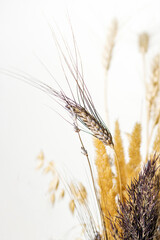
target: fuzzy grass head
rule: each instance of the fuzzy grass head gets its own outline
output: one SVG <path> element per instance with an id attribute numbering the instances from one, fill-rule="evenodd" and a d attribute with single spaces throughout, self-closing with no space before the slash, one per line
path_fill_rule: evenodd
<path id="1" fill-rule="evenodd" d="M 118 233 L 118 237 L 125 240 L 130 239 L 136 240 L 137 239 L 144 239 L 142 240 L 152 239 L 156 236 L 157 228 L 157 222 L 159 214 L 159 177 L 156 172 L 157 170 L 157 163 L 159 156 L 154 155 L 152 159 L 147 162 L 143 169 L 139 174 L 137 178 L 133 178 L 131 182 L 130 186 L 127 186 L 127 197 L 124 202 L 119 202 L 119 206 L 117 218 L 117 223 L 120 227 L 120 232 Z"/>

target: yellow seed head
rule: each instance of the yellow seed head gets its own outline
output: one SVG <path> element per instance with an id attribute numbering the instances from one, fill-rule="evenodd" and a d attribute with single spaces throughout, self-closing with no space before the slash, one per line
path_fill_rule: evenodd
<path id="1" fill-rule="evenodd" d="M 145 53 L 148 51 L 149 39 L 149 35 L 146 33 L 141 33 L 139 36 L 139 40 L 138 38 L 139 42 L 139 48 L 140 52 L 144 54 Z"/>

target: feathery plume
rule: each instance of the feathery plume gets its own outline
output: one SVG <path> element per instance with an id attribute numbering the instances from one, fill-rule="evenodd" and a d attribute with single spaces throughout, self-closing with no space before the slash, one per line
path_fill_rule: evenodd
<path id="1" fill-rule="evenodd" d="M 108 219 L 109 215 L 115 216 L 117 207 L 116 205 L 115 198 L 117 194 L 117 186 L 113 182 L 114 177 L 111 168 L 110 163 L 110 159 L 106 151 L 106 149 L 103 143 L 98 139 L 94 138 L 94 143 L 96 155 L 95 158 L 95 163 L 97 168 L 98 176 L 98 180 L 100 196 L 100 201 L 102 210 L 105 217 L 105 223 L 107 231 L 107 235 L 110 240 L 110 223 Z"/>
<path id="2" fill-rule="evenodd" d="M 129 150 L 129 163 L 127 165 L 127 176 L 128 184 L 130 183 L 131 179 L 130 180 L 131 176 L 133 179 L 139 171 L 140 170 L 141 158 L 140 150 L 141 144 L 141 124 L 137 123 L 136 123 L 134 127 L 133 131 L 130 138 L 130 142 L 128 152 Z"/>
<path id="3" fill-rule="evenodd" d="M 119 122 L 117 121 L 116 120 L 115 127 L 115 134 L 114 138 L 115 146 L 115 151 L 117 155 L 118 161 L 119 162 L 115 164 L 117 173 L 117 184 L 119 195 L 120 193 L 121 190 L 122 192 L 122 194 L 125 189 L 126 183 L 126 170 L 125 165 L 126 167 L 125 160 L 123 145 L 120 130 L 119 126 Z M 123 199 L 123 196 L 122 197 Z"/>
<path id="4" fill-rule="evenodd" d="M 147 104 L 146 108 L 147 116 L 147 157 L 148 155 L 150 143 L 152 139 L 154 130 L 160 120 L 160 56 L 158 53 L 154 58 L 152 62 L 151 71 L 151 75 L 149 83 L 146 86 L 146 96 Z"/>
<path id="5" fill-rule="evenodd" d="M 147 98 L 148 104 L 149 118 L 153 117 L 154 118 L 154 122 L 157 122 L 157 115 L 159 115 L 160 109 L 156 109 L 159 107 L 157 103 L 158 97 L 159 97 L 160 85 L 160 56 L 159 54 L 155 56 L 152 62 L 151 71 L 151 76 L 150 81 L 148 85 L 147 92 Z"/>
<path id="6" fill-rule="evenodd" d="M 149 160 L 140 173 L 137 179 L 135 178 L 131 181 L 131 185 L 127 187 L 127 192 L 128 196 L 125 202 L 119 202 L 119 207 L 117 219 L 117 223 L 121 228 L 121 232 L 118 233 L 120 239 L 127 240 L 135 240 L 140 239 L 147 240 L 151 240 L 155 237 L 157 223 L 159 212 L 159 204 L 158 200 L 159 186 L 159 179 L 156 173 L 156 163 L 159 157 L 157 157 L 154 155 L 152 160 Z M 112 227 L 117 228 L 113 225 L 112 223 Z"/>
<path id="7" fill-rule="evenodd" d="M 156 134 L 153 146 L 153 152 L 155 152 L 160 153 L 160 123 L 157 130 L 157 134 Z"/>

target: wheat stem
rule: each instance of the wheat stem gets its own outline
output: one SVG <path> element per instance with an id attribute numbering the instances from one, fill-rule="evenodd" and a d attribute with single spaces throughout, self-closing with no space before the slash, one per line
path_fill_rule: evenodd
<path id="1" fill-rule="evenodd" d="M 120 197 L 121 202 L 123 202 L 122 187 L 121 174 L 120 169 L 118 156 L 116 151 L 114 147 L 113 148 L 115 155 L 115 160 L 117 167 L 117 171 L 119 183 L 119 187 Z"/>
<path id="2" fill-rule="evenodd" d="M 93 172 L 89 158 L 88 154 L 86 150 L 83 142 L 79 131 L 77 131 L 78 136 L 81 144 L 81 147 L 84 151 L 84 155 L 86 156 L 90 172 L 91 176 L 92 184 L 93 182 L 93 187 L 96 199 L 100 214 L 101 218 L 101 222 L 104 230 L 105 231 L 104 238 L 105 236 L 104 240 L 108 240 L 106 229 L 105 224 L 104 218 L 100 203 L 98 196 L 98 193 L 96 187 L 94 178 L 93 173 Z"/>
<path id="3" fill-rule="evenodd" d="M 108 91 L 108 71 L 106 71 L 106 73 L 104 83 L 104 100 L 105 108 L 106 122 L 106 123 L 109 128 L 110 124 L 109 114 L 108 107 L 108 96 L 107 91 L 108 93 L 107 89 Z"/>

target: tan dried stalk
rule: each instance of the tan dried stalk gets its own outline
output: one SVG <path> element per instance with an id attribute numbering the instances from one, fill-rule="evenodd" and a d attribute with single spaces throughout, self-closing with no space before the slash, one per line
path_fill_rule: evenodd
<path id="1" fill-rule="evenodd" d="M 104 66 L 107 72 L 109 70 L 111 62 L 113 50 L 115 44 L 115 40 L 117 33 L 118 27 L 118 23 L 116 19 L 114 19 L 111 24 L 107 37 L 106 44 L 105 43 L 104 59 Z"/>
<path id="2" fill-rule="evenodd" d="M 140 149 L 141 145 L 141 125 L 140 123 L 136 123 L 130 137 L 128 152 L 129 154 L 129 161 L 127 165 L 126 166 L 127 178 L 127 182 L 129 185 L 132 177 L 133 180 L 134 176 L 136 178 L 138 173 L 139 173 L 141 165 L 141 159 L 142 161 Z"/>
<path id="3" fill-rule="evenodd" d="M 155 138 L 153 145 L 153 152 L 158 152 L 156 153 L 160 154 L 160 124 L 159 124 Z"/>
<path id="4" fill-rule="evenodd" d="M 150 119 L 152 117 L 151 115 L 153 112 L 154 122 L 156 120 L 157 104 L 157 99 L 160 89 L 160 56 L 159 54 L 154 57 L 151 68 L 151 74 L 150 83 L 148 85 L 147 91 L 147 95 L 148 107 L 149 115 Z"/>
<path id="5" fill-rule="evenodd" d="M 156 127 L 160 120 L 160 56 L 159 54 L 154 57 L 151 68 L 151 76 L 149 84 L 147 86 L 146 96 L 147 100 L 147 122 L 148 132 L 149 130 L 149 123 L 150 125 L 150 131 L 147 137 L 147 154 L 148 156 L 149 147 L 153 134 L 154 128 Z"/>
<path id="6" fill-rule="evenodd" d="M 149 34 L 145 32 L 144 32 L 140 34 L 139 33 L 138 40 L 139 50 L 142 55 L 143 72 L 143 81 L 145 89 L 145 93 L 147 96 L 148 87 L 147 89 L 146 74 L 146 54 L 148 50 L 149 44 Z M 147 159 L 148 153 L 148 146 L 149 130 L 149 121 L 148 108 L 148 104 L 146 104 L 145 109 L 146 107 L 146 112 L 147 116 L 146 121 L 146 153 L 147 151 L 146 155 L 146 159 Z"/>
<path id="7" fill-rule="evenodd" d="M 108 80 L 107 82 L 108 72 L 108 71 L 110 67 L 113 51 L 115 45 L 115 41 L 117 33 L 118 27 L 118 23 L 116 19 L 114 19 L 111 24 L 107 37 L 105 45 L 103 60 L 104 61 L 105 75 L 104 89 L 105 103 L 106 120 L 108 127 L 109 125 L 109 117 L 108 108 L 107 89 L 108 85 L 107 87 Z"/>
<path id="8" fill-rule="evenodd" d="M 103 229 L 103 238 L 101 239 L 105 240 L 108 240 L 107 229 L 106 231 L 105 221 L 103 213 L 100 202 L 98 195 L 98 191 L 97 190 L 95 181 L 93 172 L 89 158 L 87 151 L 85 148 L 84 144 L 81 137 L 79 130 L 77 126 L 77 121 L 75 118 L 75 125 L 78 135 L 81 145 L 81 150 L 82 148 L 83 153 L 86 157 L 88 164 L 90 172 L 92 182 L 95 195 L 97 204 L 99 211 L 101 220 L 101 224 Z"/>
<path id="9" fill-rule="evenodd" d="M 139 40 L 138 38 L 139 44 L 139 49 L 142 54 L 143 54 L 147 53 L 148 49 L 149 41 L 149 37 L 148 33 L 144 33 L 146 32 L 142 33 L 139 35 Z"/>

